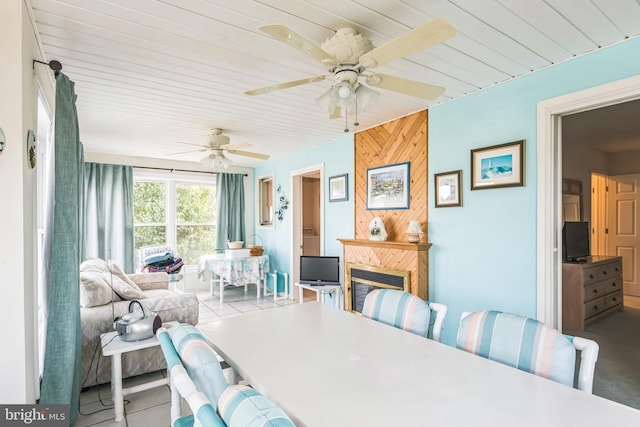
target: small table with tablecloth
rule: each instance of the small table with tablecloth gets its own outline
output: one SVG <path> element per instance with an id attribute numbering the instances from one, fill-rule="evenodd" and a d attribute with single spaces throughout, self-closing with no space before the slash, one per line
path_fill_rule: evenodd
<path id="1" fill-rule="evenodd" d="M 257 298 L 260 298 L 260 289 L 266 279 L 266 273 L 269 272 L 269 259 L 268 255 L 253 256 L 232 258 L 228 257 L 223 253 L 218 254 L 204 255 L 198 259 L 198 278 L 202 280 L 209 280 L 210 294 L 214 296 L 214 281 L 218 281 L 220 294 L 220 302 L 223 303 L 223 293 L 224 287 L 228 285 L 237 286 L 244 286 L 246 293 L 248 284 L 255 284 L 256 288 Z"/>

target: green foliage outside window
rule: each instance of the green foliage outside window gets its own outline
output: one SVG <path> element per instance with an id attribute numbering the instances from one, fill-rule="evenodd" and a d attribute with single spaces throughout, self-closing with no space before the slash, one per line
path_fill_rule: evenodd
<path id="1" fill-rule="evenodd" d="M 215 185 L 195 184 L 180 183 L 175 185 L 175 213 L 166 213 L 167 186 L 164 182 L 136 181 L 134 185 L 134 234 L 136 251 L 140 248 L 148 246 L 167 246 L 167 227 L 172 224 L 176 227 L 175 232 L 176 240 L 175 247 L 177 255 L 182 258 L 185 264 L 196 264 L 199 256 L 209 253 L 213 253 L 215 249 Z"/>

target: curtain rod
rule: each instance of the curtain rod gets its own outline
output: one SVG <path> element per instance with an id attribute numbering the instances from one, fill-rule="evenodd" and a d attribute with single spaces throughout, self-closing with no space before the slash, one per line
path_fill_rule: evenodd
<path id="1" fill-rule="evenodd" d="M 190 170 L 171 168 L 147 167 L 143 166 L 142 166 L 133 166 L 134 169 L 143 169 L 160 170 L 174 172 L 187 172 L 192 173 L 211 174 L 215 174 L 218 172 L 196 171 Z M 244 177 L 248 176 L 248 174 L 244 173 L 246 174 L 242 174 Z"/>

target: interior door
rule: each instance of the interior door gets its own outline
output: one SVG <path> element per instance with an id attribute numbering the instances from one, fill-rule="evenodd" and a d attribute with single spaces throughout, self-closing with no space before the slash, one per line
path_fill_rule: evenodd
<path id="1" fill-rule="evenodd" d="M 640 285 L 638 275 L 638 266 L 640 262 L 640 229 L 640 174 L 629 174 L 625 175 L 609 176 L 607 180 L 608 194 L 607 202 L 608 216 L 608 243 L 607 254 L 621 256 L 623 265 L 623 279 L 624 295 L 640 296 Z"/>

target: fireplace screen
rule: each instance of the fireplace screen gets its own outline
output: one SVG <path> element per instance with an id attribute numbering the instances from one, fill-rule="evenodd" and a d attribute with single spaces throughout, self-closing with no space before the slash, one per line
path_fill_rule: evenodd
<path id="1" fill-rule="evenodd" d="M 346 277 L 348 286 L 347 285 L 345 302 L 348 304 L 347 310 L 361 313 L 366 295 L 373 290 L 379 288 L 403 290 L 409 292 L 410 276 L 410 272 L 403 270 L 396 270 L 384 267 L 378 267 L 360 264 L 351 263 L 347 263 Z"/>

